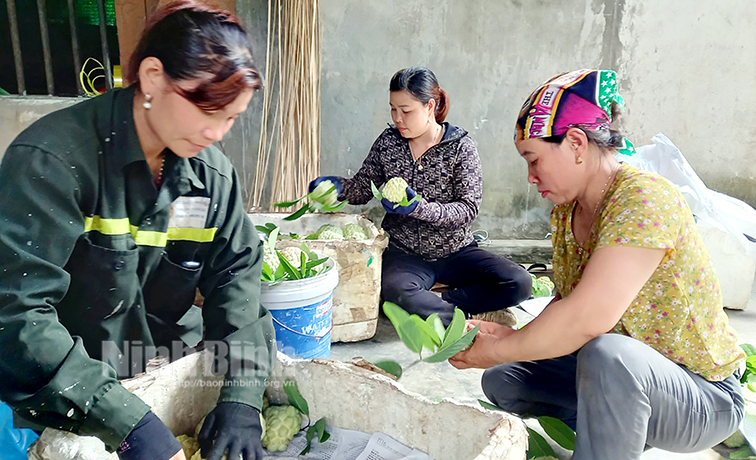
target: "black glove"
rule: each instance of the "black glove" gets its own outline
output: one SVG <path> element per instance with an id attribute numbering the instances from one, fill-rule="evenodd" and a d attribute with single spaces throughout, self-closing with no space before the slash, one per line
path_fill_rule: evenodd
<path id="1" fill-rule="evenodd" d="M 173 434 L 154 413 L 150 411 L 137 424 L 118 448 L 117 453 L 120 460 L 167 460 L 174 456 L 182 449 L 181 445 Z"/>
<path id="2" fill-rule="evenodd" d="M 418 205 L 418 201 L 413 202 L 407 206 L 396 206 L 398 205 L 384 198 L 380 201 L 387 213 L 394 213 L 398 214 L 407 215 L 413 212 Z M 411 200 L 415 198 L 417 194 L 409 185 L 406 189 L 407 200 Z"/>
<path id="3" fill-rule="evenodd" d="M 257 409 L 247 404 L 235 402 L 221 402 L 208 414 L 200 431 L 198 440 L 201 447 L 202 457 L 208 460 L 220 460 L 224 452 L 228 449 L 228 459 L 238 459 L 241 453 L 244 460 L 262 460 L 263 454 L 261 439 L 262 430 L 259 413 Z"/>
<path id="4" fill-rule="evenodd" d="M 308 192 L 312 192 L 317 186 L 321 182 L 328 180 L 334 184 L 336 188 L 337 195 L 340 195 L 342 191 L 342 183 L 339 177 L 333 176 L 320 176 L 313 180 L 309 184 Z"/>

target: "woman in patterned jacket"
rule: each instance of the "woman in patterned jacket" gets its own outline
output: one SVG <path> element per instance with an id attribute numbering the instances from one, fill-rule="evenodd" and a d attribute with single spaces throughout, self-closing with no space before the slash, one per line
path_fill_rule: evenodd
<path id="1" fill-rule="evenodd" d="M 580 70 L 557 76 L 540 86 L 527 100 L 518 117 L 515 140 L 518 151 L 528 163 L 528 180 L 555 205 L 551 216 L 557 296 L 541 315 L 519 331 L 485 322 L 472 348 L 449 360 L 458 368 L 487 368 L 481 381 L 485 395 L 499 407 L 518 414 L 547 415 L 559 418 L 576 430 L 575 459 L 639 459 L 647 445 L 675 452 L 697 452 L 721 442 L 737 428 L 745 413 L 738 377 L 745 356 L 724 312 L 719 282 L 685 199 L 676 187 L 665 178 L 618 162 L 614 153 L 634 154 L 633 146 L 611 127 L 613 107 L 621 103 L 614 71 Z"/>
<path id="2" fill-rule="evenodd" d="M 418 192 L 423 198 L 407 206 L 396 206 L 384 199 L 382 204 L 387 213 L 381 225 L 389 235 L 389 247 L 383 256 L 382 299 L 396 303 L 408 311 L 426 317 L 436 312 L 446 325 L 451 321 L 455 305 L 470 315 L 510 307 L 529 297 L 531 292 L 531 277 L 521 266 L 478 247 L 472 235 L 471 226 L 478 213 L 482 197 L 482 176 L 480 160 L 474 143 L 466 131 L 444 121 L 449 109 L 449 98 L 430 69 L 414 67 L 400 70 L 392 78 L 389 85 L 391 114 L 394 125 L 386 128 L 376 140 L 358 172 L 351 178 L 328 176 L 319 177 L 310 184 L 311 191 L 320 181 L 328 179 L 335 183 L 341 199 L 353 204 L 365 204 L 372 198 L 371 181 L 379 188 L 393 177 L 402 177 L 409 185 L 406 191 L 410 200 Z M 430 290 L 436 282 L 449 285 L 440 298 Z"/>

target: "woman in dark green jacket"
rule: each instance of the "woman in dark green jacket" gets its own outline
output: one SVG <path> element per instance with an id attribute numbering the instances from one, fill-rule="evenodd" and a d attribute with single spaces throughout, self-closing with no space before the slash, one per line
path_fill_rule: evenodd
<path id="1" fill-rule="evenodd" d="M 176 359 L 192 351 L 201 339 L 213 348 L 225 382 L 217 407 L 208 415 L 200 436 L 204 457 L 217 460 L 228 447 L 229 458 L 261 459 L 259 410 L 275 351 L 271 316 L 259 303 L 262 248 L 242 203 L 239 181 L 229 160 L 211 144 L 221 139 L 261 86 L 261 78 L 253 65 L 248 37 L 233 15 L 183 0 L 161 8 L 149 22 L 130 63 L 130 88 L 114 91 L 44 117 L 18 136 L 8 149 L 0 167 L 0 345 L 0 399 L 12 406 L 18 419 L 38 428 L 51 427 L 98 437 L 122 459 L 154 460 L 183 459 L 184 455 L 172 434 L 141 400 L 124 389 L 117 380 L 144 371 L 146 360 L 158 354 Z M 197 287 L 205 298 L 201 314 L 191 307 Z"/>

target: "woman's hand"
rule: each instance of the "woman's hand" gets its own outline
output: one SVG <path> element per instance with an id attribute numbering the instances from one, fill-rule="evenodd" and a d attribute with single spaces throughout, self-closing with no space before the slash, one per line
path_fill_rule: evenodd
<path id="1" fill-rule="evenodd" d="M 497 323 L 474 320 L 468 320 L 467 324 L 473 327 L 479 324 L 482 326 L 475 338 L 472 347 L 467 350 L 461 352 L 449 359 L 450 364 L 458 369 L 475 368 L 480 368 L 485 369 L 506 362 L 501 355 L 501 348 L 504 342 L 504 339 L 516 331 L 511 328 Z"/>
<path id="2" fill-rule="evenodd" d="M 514 329 L 510 327 L 493 322 L 477 320 L 467 320 L 466 323 L 468 326 L 467 330 L 470 330 L 479 324 L 481 325 L 478 335 L 482 334 L 488 334 L 496 336 L 502 338 L 506 337 L 510 335 L 514 332 Z"/>

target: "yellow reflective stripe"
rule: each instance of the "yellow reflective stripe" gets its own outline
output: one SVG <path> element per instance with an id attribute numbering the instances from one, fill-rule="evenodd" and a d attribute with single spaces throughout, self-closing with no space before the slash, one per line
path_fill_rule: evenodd
<path id="1" fill-rule="evenodd" d="M 212 242 L 217 231 L 217 227 L 209 228 L 185 228 L 169 227 L 167 235 L 168 240 L 180 240 L 200 242 Z"/>
<path id="2" fill-rule="evenodd" d="M 165 247 L 168 239 L 168 234 L 164 232 L 151 231 L 139 230 L 134 238 L 136 245 L 142 246 Z"/>
<path id="3" fill-rule="evenodd" d="M 130 233 L 130 223 L 128 218 L 112 219 L 106 219 L 96 215 L 89 217 L 85 216 L 85 233 L 93 230 L 106 235 L 121 235 Z"/>
<path id="4" fill-rule="evenodd" d="M 128 218 L 108 219 L 95 215 L 96 216 L 85 216 L 85 232 L 96 231 L 105 235 L 120 235 L 131 234 L 136 244 L 143 246 L 165 247 L 169 240 L 178 241 L 176 240 L 199 242 L 199 243 L 212 242 L 217 232 L 217 227 L 207 228 L 191 228 L 171 227 L 165 232 L 141 230 L 136 226 L 131 225 Z"/>

